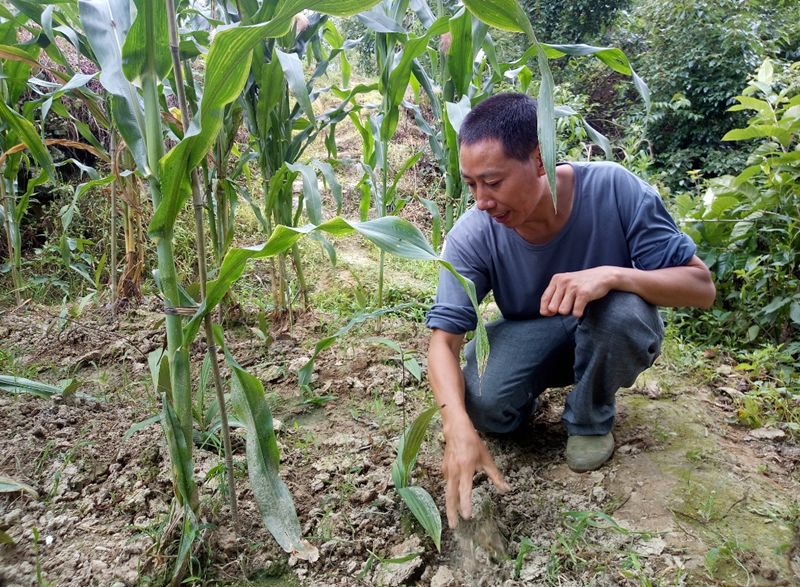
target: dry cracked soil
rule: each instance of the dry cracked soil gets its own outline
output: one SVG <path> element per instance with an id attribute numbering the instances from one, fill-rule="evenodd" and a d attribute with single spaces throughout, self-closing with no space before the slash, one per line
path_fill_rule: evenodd
<path id="1" fill-rule="evenodd" d="M 615 455 L 605 467 L 586 475 L 569 472 L 563 458 L 566 436 L 559 419 L 565 390 L 548 390 L 535 417 L 515 439 L 486 439 L 512 490 L 500 496 L 481 474 L 475 479 L 474 518 L 443 534 L 440 552 L 426 536 L 392 487 L 391 467 L 400 430 L 429 402 L 426 387 L 401 371 L 391 352 L 353 335 L 318 358 L 312 398 L 299 392 L 295 375 L 324 329 L 312 311 L 274 335 L 270 346 L 257 345 L 246 327 L 234 333 L 229 344 L 241 362 L 265 383 L 268 401 L 282 424 L 278 433 L 282 474 L 293 495 L 305 537 L 319 548 L 320 558 L 312 564 L 285 555 L 263 527 L 247 481 L 242 433 L 233 434 L 240 522 L 231 521 L 216 447 L 195 447 L 195 474 L 202 498 L 201 530 L 191 569 L 198 584 L 346 586 L 350 585 L 491 586 L 544 585 L 800 585 L 799 525 L 800 448 L 782 429 L 747 429 L 734 424 L 736 405 L 731 390 L 746 385 L 723 363 L 699 382 L 662 360 L 632 388 L 620 391 Z M 0 528 L 14 543 L 0 545 L 0 585 L 123 586 L 159 584 L 173 559 L 170 539 L 175 536 L 168 452 L 158 424 L 125 437 L 131 426 L 155 414 L 159 406 L 150 389 L 146 353 L 163 345 L 158 312 L 145 306 L 116 321 L 103 312 L 66 321 L 56 309 L 31 303 L 0 314 L 0 350 L 17 375 L 54 382 L 65 374 L 80 379 L 83 396 L 44 399 L 27 395 L 0 394 L 0 475 L 28 487 L 0 493 Z M 443 486 L 438 472 L 442 446 L 440 428 L 435 419 L 414 470 L 414 483 L 428 490 L 443 512 Z M 398 341 L 424 364 L 425 330 L 405 321 Z M 203 348 L 196 348 L 195 363 L 202 361 Z M 386 332 L 397 326 L 387 319 Z"/>

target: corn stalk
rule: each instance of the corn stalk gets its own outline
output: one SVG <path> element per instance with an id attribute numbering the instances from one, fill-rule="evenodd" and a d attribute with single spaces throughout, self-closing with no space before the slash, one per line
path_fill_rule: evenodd
<path id="1" fill-rule="evenodd" d="M 229 425 L 224 395 L 224 389 L 218 363 L 216 359 L 217 352 L 214 340 L 211 316 L 207 315 L 204 320 L 205 337 L 211 364 L 217 398 L 225 456 L 231 514 L 234 524 L 238 524 L 238 512 Z M 199 169 L 195 168 L 192 172 L 192 190 L 196 237 L 196 246 L 201 299 L 206 298 L 207 276 L 203 209 L 204 199 L 202 191 Z M 191 122 L 191 114 L 187 106 L 179 52 L 179 41 L 177 27 L 177 19 L 173 0 L 166 0 L 171 54 L 176 91 L 184 126 Z"/>

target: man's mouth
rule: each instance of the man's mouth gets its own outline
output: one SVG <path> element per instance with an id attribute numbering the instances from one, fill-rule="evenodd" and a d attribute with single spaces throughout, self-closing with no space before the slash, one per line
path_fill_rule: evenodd
<path id="1" fill-rule="evenodd" d="M 509 216 L 509 212 L 504 212 L 504 213 L 496 215 L 495 214 L 492 218 L 499 223 L 503 224 L 504 223 L 508 220 Z"/>

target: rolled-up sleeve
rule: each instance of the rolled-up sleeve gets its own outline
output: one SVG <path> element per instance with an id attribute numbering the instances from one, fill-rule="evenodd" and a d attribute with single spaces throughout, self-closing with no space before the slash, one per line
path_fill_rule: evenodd
<path id="1" fill-rule="evenodd" d="M 696 245 L 689 236 L 681 232 L 665 207 L 659 195 L 652 187 L 648 186 L 628 223 L 627 238 L 631 258 L 636 268 L 649 270 L 686 265 L 696 252 Z"/>
<path id="2" fill-rule="evenodd" d="M 477 316 L 468 295 L 458 280 L 446 269 L 442 268 L 439 273 L 439 280 L 435 302 L 426 318 L 426 326 L 431 329 L 436 328 L 455 334 L 462 334 L 475 329 L 477 322 Z M 443 255 L 444 259 L 453 265 L 456 270 L 464 277 L 471 280 L 475 286 L 478 299 L 480 302 L 489 291 L 489 280 L 481 260 L 472 247 L 458 238 L 452 237 L 447 240 Z"/>

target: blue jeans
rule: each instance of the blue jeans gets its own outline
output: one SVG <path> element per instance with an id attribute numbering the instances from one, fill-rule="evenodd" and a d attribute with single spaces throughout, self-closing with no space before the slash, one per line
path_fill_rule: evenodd
<path id="1" fill-rule="evenodd" d="M 663 334 L 663 323 L 656 308 L 632 293 L 612 291 L 605 297 L 590 303 L 580 320 L 570 316 L 544 317 L 527 321 L 498 320 L 487 325 L 491 353 L 483 378 L 478 379 L 473 341 L 467 345 L 464 372 L 466 389 L 465 398 L 467 411 L 476 428 L 485 432 L 504 434 L 514 431 L 528 420 L 535 407 L 537 397 L 547 388 L 574 385 L 566 400 L 562 418 L 570 435 L 601 435 L 612 431 L 615 414 L 615 393 L 620 387 L 633 385 L 638 375 L 652 365 L 659 353 Z"/>

